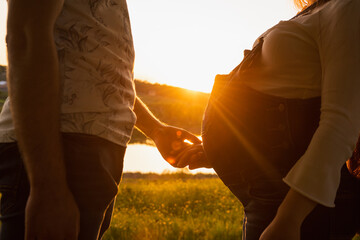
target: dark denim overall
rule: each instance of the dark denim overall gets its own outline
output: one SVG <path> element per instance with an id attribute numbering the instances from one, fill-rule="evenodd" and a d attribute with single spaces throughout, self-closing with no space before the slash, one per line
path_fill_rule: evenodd
<path id="1" fill-rule="evenodd" d="M 268 95 L 254 90 L 246 86 L 242 82 L 248 79 L 243 79 L 243 75 L 256 65 L 257 57 L 260 53 L 264 39 L 262 37 L 255 47 L 233 71 L 227 76 L 217 76 L 206 111 L 204 115 L 202 133 L 204 149 L 216 172 L 224 183 L 241 202 L 244 207 L 243 240 L 257 240 L 263 231 L 273 219 L 279 206 L 289 189 L 282 179 L 305 151 L 319 123 L 321 101 L 320 97 L 302 100 L 298 99 L 289 99 Z M 334 208 L 328 208 L 319 205 L 306 219 L 302 225 L 301 240 L 351 239 L 358 229 L 360 210 L 360 181 L 351 176 L 345 165 L 342 170 L 341 184 L 338 191 Z"/>

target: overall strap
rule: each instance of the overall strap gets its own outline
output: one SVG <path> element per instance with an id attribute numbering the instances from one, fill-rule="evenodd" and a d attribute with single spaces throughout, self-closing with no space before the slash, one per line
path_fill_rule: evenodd
<path id="1" fill-rule="evenodd" d="M 249 53 L 245 55 L 243 59 L 240 64 L 235 67 L 230 73 L 228 79 L 230 80 L 237 73 L 242 69 L 248 66 L 253 62 L 253 58 L 256 54 L 261 48 L 263 44 L 264 40 L 264 37 L 260 37 L 257 43 Z"/>

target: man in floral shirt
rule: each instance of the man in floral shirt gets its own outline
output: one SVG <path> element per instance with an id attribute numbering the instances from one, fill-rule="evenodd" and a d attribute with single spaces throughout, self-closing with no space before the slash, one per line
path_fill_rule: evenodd
<path id="1" fill-rule="evenodd" d="M 0 238 L 5 239 L 58 239 L 99 239 L 109 225 L 118 184 L 121 178 L 125 149 L 135 125 L 147 135 L 153 139 L 164 158 L 175 165 L 180 156 L 198 158 L 202 155 L 194 150 L 189 152 L 189 144 L 184 143 L 185 138 L 194 143 L 200 143 L 197 138 L 184 130 L 166 125 L 157 120 L 135 94 L 133 78 L 134 50 L 126 0 L 9 0 L 7 32 L 8 56 L 8 78 L 10 98 L 6 102 L 0 117 L 0 189 L 2 194 L 1 211 L 2 228 Z"/>

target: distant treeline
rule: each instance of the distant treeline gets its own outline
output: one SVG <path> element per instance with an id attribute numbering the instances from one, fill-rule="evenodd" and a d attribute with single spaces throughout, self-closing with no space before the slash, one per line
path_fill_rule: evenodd
<path id="1" fill-rule="evenodd" d="M 149 173 L 131 172 L 127 172 L 123 173 L 123 178 L 126 179 L 136 179 L 155 180 L 171 180 L 180 179 L 184 180 L 199 179 L 213 178 L 217 178 L 217 175 L 209 173 L 210 174 L 202 173 L 193 174 L 191 173 L 186 171 L 186 169 L 182 171 L 181 171 L 166 173 L 168 172 L 164 172 L 160 174 L 154 173 Z"/>
<path id="2" fill-rule="evenodd" d="M 7 67 L 2 65 L 0 65 L 0 73 L 6 72 Z"/>
<path id="3" fill-rule="evenodd" d="M 165 123 L 168 124 L 184 128 L 200 136 L 202 116 L 208 100 L 209 94 L 161 84 L 153 84 L 145 81 L 135 80 L 135 85 L 137 94 L 141 99 L 149 108 L 155 116 Z M 142 133 L 135 129 L 130 143 L 146 143 L 150 144 L 153 143 L 142 134 Z M 0 111 L 7 95 L 7 91 L 0 89 Z M 6 66 L 0 66 L 0 81 L 6 81 Z"/>

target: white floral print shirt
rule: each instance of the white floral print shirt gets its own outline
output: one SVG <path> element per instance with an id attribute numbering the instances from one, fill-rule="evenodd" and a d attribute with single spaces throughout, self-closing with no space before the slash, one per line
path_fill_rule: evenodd
<path id="1" fill-rule="evenodd" d="M 136 118 L 133 109 L 135 94 L 133 79 L 134 49 L 126 0 L 65 0 L 62 12 L 57 20 L 54 32 L 59 59 L 63 95 L 61 109 L 61 132 L 81 133 L 99 136 L 120 145 L 125 146 L 129 141 Z M 0 116 L 0 142 L 10 142 L 16 140 L 10 112 L 10 101 L 6 101 Z"/>

